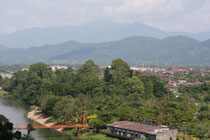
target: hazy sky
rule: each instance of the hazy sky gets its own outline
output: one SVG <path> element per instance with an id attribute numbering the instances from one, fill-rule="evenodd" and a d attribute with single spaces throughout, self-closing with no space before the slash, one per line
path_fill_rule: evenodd
<path id="1" fill-rule="evenodd" d="M 134 22 L 136 21 L 151 25 L 160 29 L 171 31 L 178 31 L 197 32 L 210 31 L 210 0 L 0 0 L 0 33 L 14 32 L 14 31 L 32 27 L 41 27 L 56 26 L 76 24 L 81 24 L 86 23 L 90 21 L 101 20 L 105 20 L 119 22 Z"/>

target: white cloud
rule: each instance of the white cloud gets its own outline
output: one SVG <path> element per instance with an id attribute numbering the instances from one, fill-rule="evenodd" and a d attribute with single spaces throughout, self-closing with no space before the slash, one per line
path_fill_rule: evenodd
<path id="1" fill-rule="evenodd" d="M 166 14 L 168 15 L 175 12 L 182 10 L 183 8 L 182 4 L 180 0 L 123 0 L 123 1 L 121 4 L 121 5 L 114 7 L 116 6 L 109 6 L 104 8 L 104 12 L 108 14 L 127 15 L 125 14 L 131 15 L 129 14 L 146 15 L 150 14 L 154 15 L 161 14 L 165 15 Z M 185 0 L 181 0 L 183 1 Z"/>
<path id="2" fill-rule="evenodd" d="M 180 30 L 178 31 L 195 32 L 203 32 L 210 31 L 210 1 L 206 0 L 203 0 L 203 4 L 202 2 L 201 5 L 198 5 L 194 8 L 186 12 L 182 12 L 178 14 L 177 13 L 174 20 L 173 17 L 169 18 L 168 17 L 164 24 L 162 21 L 155 24 L 160 27 L 162 29 L 170 31 L 175 31 Z M 189 5 L 185 6 L 186 7 Z"/>
<path id="3" fill-rule="evenodd" d="M 159 28 L 164 30 L 173 31 L 178 31 L 176 30 L 182 31 L 195 32 L 206 31 L 210 31 L 210 20 L 209 16 L 210 12 L 210 2 L 207 0 L 197 1 L 199 0 L 122 0 L 122 4 L 115 6 L 108 6 L 104 8 L 103 13 L 106 17 L 108 17 L 113 20 L 124 21 L 133 21 L 131 22 L 137 21 L 145 23 Z"/>
<path id="4" fill-rule="evenodd" d="M 4 33 L 31 27 L 36 27 L 59 26 L 71 24 L 82 24 L 94 20 L 106 20 L 126 22 L 132 22 L 137 21 L 145 23 L 165 30 L 169 30 L 173 31 L 178 30 L 189 31 L 193 28 L 195 32 L 204 31 L 210 31 L 210 5 L 209 0 L 141 0 L 14 0 L 0 0 L 0 33 Z"/>

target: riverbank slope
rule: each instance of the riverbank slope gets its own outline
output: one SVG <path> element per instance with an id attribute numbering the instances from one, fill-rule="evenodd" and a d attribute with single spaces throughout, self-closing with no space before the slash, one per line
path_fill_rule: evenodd
<path id="1" fill-rule="evenodd" d="M 50 127 L 56 124 L 56 122 L 50 122 L 50 117 L 47 116 L 40 111 L 39 111 L 36 109 L 33 110 L 29 112 L 28 111 L 27 118 L 28 118 L 38 123 L 47 127 Z M 63 129 L 61 128 L 59 129 L 55 129 L 56 131 L 61 132 L 62 132 Z"/>

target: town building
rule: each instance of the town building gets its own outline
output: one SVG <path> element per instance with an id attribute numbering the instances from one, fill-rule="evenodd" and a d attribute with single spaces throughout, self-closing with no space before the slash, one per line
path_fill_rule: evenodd
<path id="1" fill-rule="evenodd" d="M 122 121 L 120 122 L 116 122 L 112 124 L 108 124 L 107 127 L 107 135 L 113 137 L 122 139 L 133 140 L 143 139 L 158 140 L 176 140 L 178 132 L 177 130 L 172 130 L 166 127 L 162 127 L 157 125 L 151 124 L 138 123 L 134 122 L 126 121 Z"/>
<path id="2" fill-rule="evenodd" d="M 1 75 L 3 79 L 6 78 L 11 78 L 13 76 L 13 72 L 7 72 L 5 73 L 0 73 L 0 77 Z"/>
<path id="3" fill-rule="evenodd" d="M 57 71 L 55 70 L 64 69 L 68 69 L 68 66 L 63 66 L 57 65 L 54 65 L 50 66 L 53 72 Z"/>
<path id="4" fill-rule="evenodd" d="M 175 81 L 169 81 L 168 83 L 169 87 L 173 88 L 174 87 L 178 87 L 177 82 Z"/>

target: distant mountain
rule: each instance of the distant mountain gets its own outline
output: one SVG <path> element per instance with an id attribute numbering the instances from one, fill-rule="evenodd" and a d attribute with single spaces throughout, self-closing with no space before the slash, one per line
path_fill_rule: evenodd
<path id="1" fill-rule="evenodd" d="M 29 62 L 33 63 L 37 62 L 54 63 L 77 64 L 81 64 L 90 59 L 94 60 L 97 64 L 104 65 L 110 64 L 112 60 L 117 58 L 121 58 L 126 61 L 130 64 L 140 64 L 145 63 L 160 64 L 193 65 L 210 65 L 210 40 L 202 41 L 198 41 L 186 36 L 173 36 L 162 39 L 153 38 L 151 37 L 133 36 L 117 41 L 113 41 L 101 43 L 93 43 L 89 44 L 70 41 L 61 44 L 55 45 L 47 45 L 40 47 L 34 47 L 26 49 L 11 49 L 0 52 L 0 62 Z"/>
<path id="2" fill-rule="evenodd" d="M 0 45 L 0 52 L 2 52 L 10 50 L 11 49 L 2 45 Z"/>
<path id="3" fill-rule="evenodd" d="M 10 34 L 0 35 L 0 44 L 11 47 L 16 48 L 27 48 L 35 46 L 41 46 L 47 44 L 57 44 L 71 40 L 87 43 L 96 43 L 103 42 L 120 40 L 120 39 L 135 35 L 142 36 L 154 37 L 160 39 L 164 38 L 169 36 L 182 35 L 188 36 L 201 41 L 206 40 L 210 38 L 210 32 L 198 33 L 171 32 L 162 31 L 153 27 L 137 22 L 135 23 L 118 23 L 102 21 L 94 21 L 96 22 L 91 22 L 83 25 L 75 26 L 50 27 L 46 28 L 33 28 L 15 32 Z"/>

